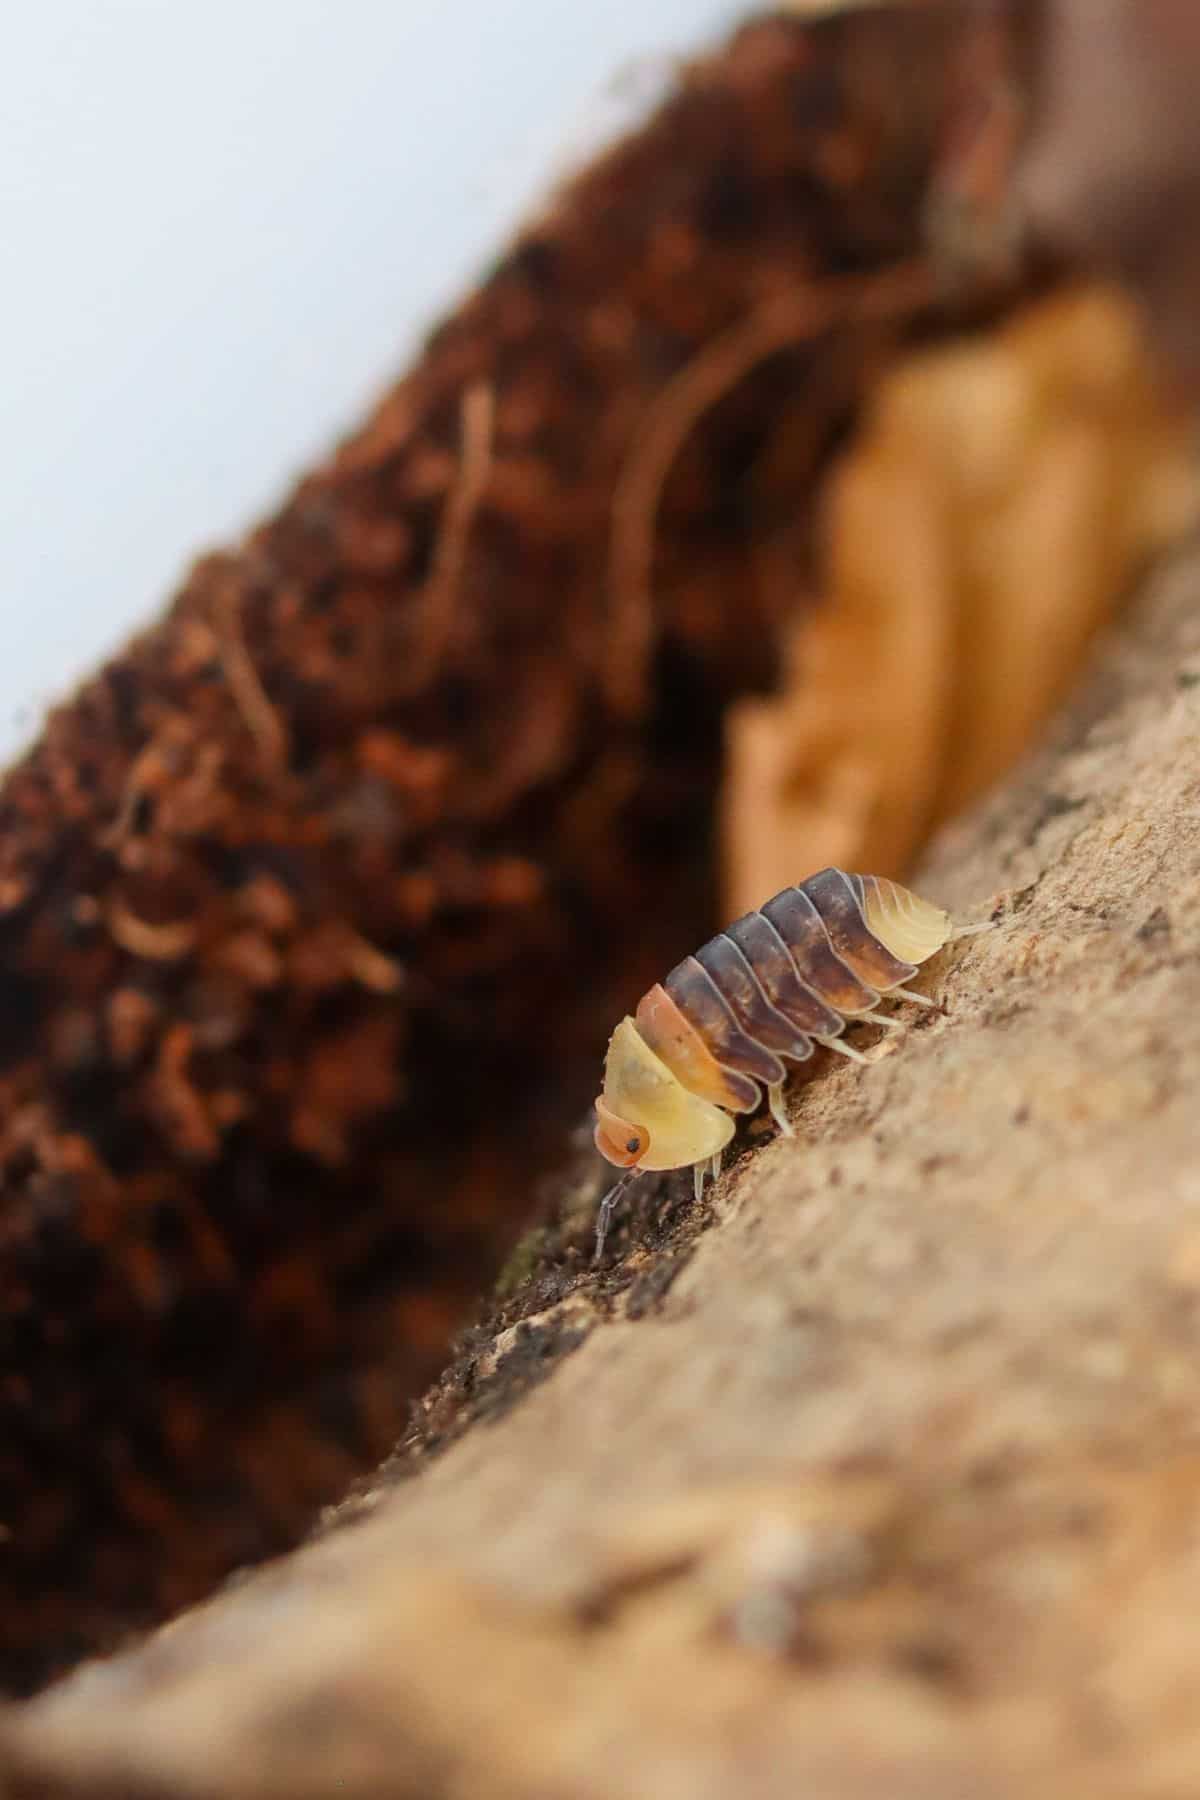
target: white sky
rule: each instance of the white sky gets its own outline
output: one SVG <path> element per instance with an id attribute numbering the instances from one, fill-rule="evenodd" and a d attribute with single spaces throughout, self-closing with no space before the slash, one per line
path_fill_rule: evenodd
<path id="1" fill-rule="evenodd" d="M 738 13 L 729 0 L 225 0 L 42 0 L 6 14 L 0 89 L 0 761 L 31 737 L 41 711 L 160 606 L 197 552 L 236 535 L 285 491 L 293 476 L 346 429 L 476 267 L 485 264 L 546 182 L 614 129 L 662 77 L 671 52 L 697 48 Z"/>

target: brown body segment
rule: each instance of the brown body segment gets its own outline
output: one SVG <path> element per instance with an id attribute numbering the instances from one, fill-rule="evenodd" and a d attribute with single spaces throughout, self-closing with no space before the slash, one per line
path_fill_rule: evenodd
<path id="1" fill-rule="evenodd" d="M 843 1015 L 852 1016 L 870 1011 L 878 1004 L 879 993 L 861 981 L 835 951 L 814 902 L 799 887 L 791 887 L 778 894 L 761 909 L 764 917 L 775 927 L 790 953 L 802 978 L 827 1005 Z"/>
<path id="2" fill-rule="evenodd" d="M 664 986 L 681 1013 L 699 1032 L 719 1063 L 751 1077 L 767 1087 L 784 1080 L 785 1066 L 776 1055 L 743 1030 L 713 979 L 695 956 L 689 956 L 676 966 L 667 977 Z"/>
<path id="3" fill-rule="evenodd" d="M 841 871 L 829 867 L 799 884 L 816 907 L 834 950 L 860 979 L 884 993 L 914 975 L 916 965 L 903 962 L 892 955 L 869 930 L 863 917 L 861 893 Z"/>
<path id="4" fill-rule="evenodd" d="M 771 1003 L 744 953 L 731 938 L 722 933 L 714 937 L 696 953 L 697 959 L 708 972 L 745 1031 L 764 1046 L 792 1060 L 805 1060 L 813 1053 L 811 1036 L 793 1024 Z"/>
<path id="5" fill-rule="evenodd" d="M 743 952 L 770 1003 L 801 1031 L 814 1037 L 836 1036 L 844 1030 L 844 1020 L 840 1012 L 831 1008 L 803 981 L 787 945 L 775 927 L 761 910 L 744 916 L 728 928 L 727 934 Z"/>
<path id="6" fill-rule="evenodd" d="M 691 1023 L 662 984 L 655 984 L 643 998 L 637 1008 L 635 1022 L 644 1040 L 688 1090 L 734 1113 L 755 1111 L 761 1097 L 757 1081 L 722 1065 L 702 1033 Z"/>

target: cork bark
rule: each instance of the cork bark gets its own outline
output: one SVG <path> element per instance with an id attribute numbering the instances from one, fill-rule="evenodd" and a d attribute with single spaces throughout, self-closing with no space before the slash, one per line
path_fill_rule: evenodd
<path id="1" fill-rule="evenodd" d="M 861 1069 L 824 1062 L 790 1091 L 796 1138 L 745 1137 L 710 1206 L 697 1208 L 674 1182 L 623 1218 L 599 1271 L 590 1267 L 589 1214 L 600 1179 L 587 1161 L 497 1306 L 424 1408 L 424 1429 L 313 1543 L 113 1662 L 86 1669 L 3 1723 L 7 1794 L 49 1796 L 558 1796 L 944 1797 L 1185 1796 L 1200 1787 L 1195 1626 L 1200 1597 L 1200 1189 L 1195 1172 L 1200 1071 L 1200 554 L 1190 549 L 1157 575 L 1044 748 L 982 810 L 939 840 L 915 885 L 995 930 L 951 947 L 925 974 L 941 1005 Z"/>
<path id="2" fill-rule="evenodd" d="M 167 613 L 51 717 L 30 753 L 0 783 L 0 1690 L 21 1692 L 209 1591 L 231 1570 L 287 1548 L 386 1451 L 529 1214 L 530 1191 L 594 1089 L 596 1054 L 623 993 L 653 981 L 677 942 L 700 939 L 717 925 L 712 839 L 725 709 L 773 680 L 783 619 L 800 603 L 798 567 L 815 482 L 891 345 L 936 316 L 921 267 L 921 223 L 951 17 L 937 6 L 804 20 L 760 16 L 687 67 L 657 114 L 546 204 L 350 437 L 244 542 L 199 562 Z"/>

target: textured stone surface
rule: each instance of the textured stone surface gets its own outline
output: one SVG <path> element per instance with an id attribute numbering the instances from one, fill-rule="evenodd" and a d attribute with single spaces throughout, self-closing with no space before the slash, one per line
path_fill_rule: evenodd
<path id="1" fill-rule="evenodd" d="M 1200 1063 L 1200 559 L 1192 552 L 1159 578 L 1045 750 L 979 815 L 943 840 L 918 885 L 969 914 L 998 907 L 998 929 L 952 948 L 927 975 L 944 1007 L 863 1069 L 822 1066 L 792 1093 L 797 1140 L 748 1143 L 719 1186 L 713 1227 L 650 1249 L 625 1222 L 625 1267 L 572 1273 L 550 1313 L 474 1355 L 480 1377 L 556 1320 L 571 1351 L 497 1423 L 477 1423 L 411 1481 L 380 1479 L 333 1532 L 109 1665 L 95 1665 L 7 1720 L 2 1739 L 13 1794 L 396 1795 L 867 1796 L 1193 1795 L 1200 1781 L 1194 1621 L 1200 1604 L 1200 1184 L 1196 1174 L 1196 1092 Z"/>

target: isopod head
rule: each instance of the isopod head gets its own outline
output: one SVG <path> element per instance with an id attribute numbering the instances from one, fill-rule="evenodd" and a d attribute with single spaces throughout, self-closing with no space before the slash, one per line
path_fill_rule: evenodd
<path id="1" fill-rule="evenodd" d="M 606 1056 L 603 1092 L 596 1101 L 597 1122 L 595 1134 L 596 1148 L 616 1167 L 665 1170 L 703 1162 L 724 1148 L 734 1135 L 734 1120 L 713 1103 L 689 1091 L 644 1041 L 632 1018 L 624 1018 L 613 1033 Z"/>
<path id="2" fill-rule="evenodd" d="M 645 1127 L 623 1118 L 611 1110 L 602 1094 L 595 1100 L 596 1122 L 594 1137 L 596 1147 L 608 1161 L 618 1167 L 635 1168 L 649 1147 L 649 1135 Z"/>

